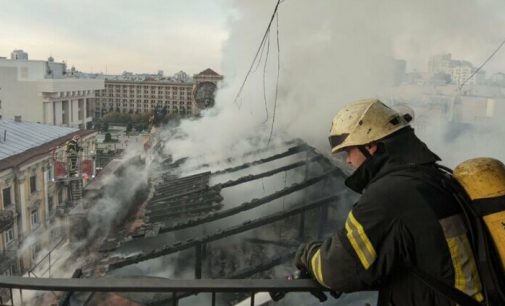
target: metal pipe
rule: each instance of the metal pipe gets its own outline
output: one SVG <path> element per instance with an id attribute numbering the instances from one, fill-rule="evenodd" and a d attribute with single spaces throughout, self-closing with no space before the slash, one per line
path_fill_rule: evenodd
<path id="1" fill-rule="evenodd" d="M 0 276 L 0 287 L 12 289 L 16 288 L 28 290 L 57 291 L 94 292 L 188 292 L 192 293 L 207 292 L 252 292 L 269 291 L 304 292 L 316 289 L 322 290 L 313 280 L 307 279 L 288 280 L 286 279 L 217 279 L 177 280 L 160 278 L 140 277 L 130 277 L 112 278 L 108 277 L 96 278 L 31 278 L 15 276 Z"/>

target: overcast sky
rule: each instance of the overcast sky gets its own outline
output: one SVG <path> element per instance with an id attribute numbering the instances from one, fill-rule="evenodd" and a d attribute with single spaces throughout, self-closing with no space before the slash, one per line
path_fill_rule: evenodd
<path id="1" fill-rule="evenodd" d="M 125 70 L 136 72 L 155 72 L 159 69 L 168 74 L 183 70 L 193 74 L 210 67 L 216 70 L 220 70 L 223 43 L 228 37 L 227 23 L 229 13 L 221 1 L 197 0 L 186 1 L 172 0 L 151 0 L 147 1 L 129 0 L 88 0 L 84 1 L 66 0 L 30 0 L 12 1 L 0 0 L 0 56 L 9 57 L 12 49 L 22 49 L 29 53 L 30 59 L 46 59 L 51 55 L 58 61 L 65 60 L 70 66 L 74 65 L 80 71 L 103 72 L 120 73 Z"/>
<path id="2" fill-rule="evenodd" d="M 275 0 L 100 0 L 0 0 L 0 56 L 9 57 L 12 49 L 22 49 L 29 53 L 30 59 L 46 59 L 52 55 L 56 61 L 64 61 L 81 71 L 119 73 L 125 71 L 154 73 L 163 69 L 168 76 L 182 69 L 191 74 L 210 68 L 223 73 L 223 61 L 229 61 L 226 48 L 246 48 L 254 53 L 275 4 Z M 457 59 L 468 59 L 477 66 L 491 53 L 505 36 L 505 0 L 456 1 L 446 0 L 424 5 L 426 1 L 418 2 L 386 1 L 375 8 L 374 2 L 321 0 L 310 3 L 286 0 L 281 6 L 281 14 L 290 14 L 290 9 L 303 11 L 302 5 L 329 7 L 328 19 L 338 18 L 338 10 L 352 10 L 357 20 L 361 14 L 378 12 L 371 16 L 380 15 L 381 8 L 390 12 L 394 20 L 375 18 L 382 30 L 389 32 L 392 56 L 406 59 L 408 70 L 425 71 L 428 57 L 433 54 L 449 52 Z M 324 26 L 326 21 L 309 14 L 301 14 L 293 24 L 283 22 L 282 26 L 297 32 L 308 23 L 315 21 Z M 505 71 L 505 48 L 485 67 L 487 71 Z M 253 22 L 238 19 L 249 13 L 250 7 L 243 8 L 243 3 L 262 5 L 262 10 L 256 12 Z M 247 46 L 238 46 L 226 42 L 233 31 L 237 35 L 247 35 Z M 334 29 L 345 35 L 361 28 L 366 28 L 370 23 L 357 23 L 352 27 Z M 243 60 L 250 61 L 252 55 L 242 52 Z M 252 27 L 249 36 L 245 30 Z M 293 51 L 284 49 L 284 55 Z"/>

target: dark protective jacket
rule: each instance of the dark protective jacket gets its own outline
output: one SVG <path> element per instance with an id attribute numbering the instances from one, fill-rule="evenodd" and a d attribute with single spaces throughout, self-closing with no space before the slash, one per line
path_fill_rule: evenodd
<path id="1" fill-rule="evenodd" d="M 380 143 L 378 153 L 366 160 L 346 181 L 346 186 L 363 195 L 349 213 L 344 227 L 332 237 L 322 242 L 311 244 L 306 255 L 306 261 L 314 278 L 324 286 L 340 291 L 349 292 L 364 290 L 379 290 L 379 305 L 405 306 L 435 305 L 439 306 L 454 305 L 451 301 L 429 288 L 409 271 L 412 266 L 461 290 L 480 301 L 483 299 L 481 285 L 464 224 L 457 203 L 450 192 L 445 190 L 432 174 L 437 170 L 434 163 L 440 159 L 426 147 L 416 136 L 411 128 L 405 128 Z"/>
<path id="2" fill-rule="evenodd" d="M 75 155 L 80 151 L 83 149 L 79 146 L 78 142 L 72 139 L 72 140 L 67 141 L 65 148 L 66 153 L 69 154 Z"/>

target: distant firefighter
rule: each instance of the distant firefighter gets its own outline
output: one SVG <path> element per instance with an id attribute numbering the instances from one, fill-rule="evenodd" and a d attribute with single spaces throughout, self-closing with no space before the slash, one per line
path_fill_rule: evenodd
<path id="1" fill-rule="evenodd" d="M 74 176 L 77 172 L 77 168 L 76 170 L 77 165 L 78 153 L 80 151 L 82 151 L 82 147 L 80 146 L 78 142 L 80 138 L 80 136 L 79 135 L 75 135 L 71 140 L 67 141 L 65 148 L 69 164 L 69 175 Z"/>

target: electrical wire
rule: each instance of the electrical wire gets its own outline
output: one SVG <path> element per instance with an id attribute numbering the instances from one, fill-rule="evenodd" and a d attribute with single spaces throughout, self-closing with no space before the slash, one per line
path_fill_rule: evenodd
<path id="1" fill-rule="evenodd" d="M 505 40 L 504 39 L 501 43 L 494 51 L 469 77 L 463 81 L 459 87 L 459 90 L 461 90 L 465 84 L 481 70 L 494 56 L 503 46 L 505 44 Z"/>
<path id="2" fill-rule="evenodd" d="M 266 117 L 263 123 L 263 124 L 267 123 L 269 119 L 269 115 L 268 106 L 266 95 L 266 69 L 269 55 L 270 45 L 270 31 L 268 37 L 267 49 L 263 69 L 263 94 L 264 102 Z"/>
<path id="3" fill-rule="evenodd" d="M 275 96 L 273 113 L 271 127 L 269 137 L 267 143 L 267 145 L 269 145 L 272 137 L 275 119 L 277 106 L 278 94 L 279 79 L 280 73 L 280 52 L 279 31 L 279 15 L 277 11 L 276 18 L 276 31 L 277 53 L 277 75 L 275 92 Z"/>
<path id="4" fill-rule="evenodd" d="M 279 0 L 278 0 L 266 30 L 264 34 L 260 44 L 258 48 L 248 71 L 237 94 L 234 99 L 234 103 L 240 108 L 240 104 L 236 103 L 239 97 L 242 92 L 244 87 L 258 57 L 264 45 L 269 33 L 270 33 L 270 29 L 273 21 L 276 15 L 281 1 Z"/>

